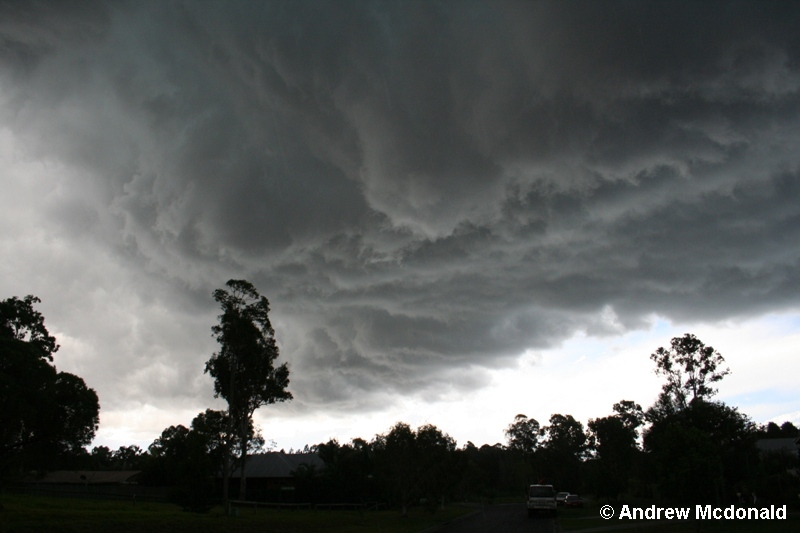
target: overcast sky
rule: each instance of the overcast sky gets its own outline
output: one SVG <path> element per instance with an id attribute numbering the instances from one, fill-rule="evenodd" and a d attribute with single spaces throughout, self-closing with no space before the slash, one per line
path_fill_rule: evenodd
<path id="1" fill-rule="evenodd" d="M 269 299 L 282 359 L 290 364 L 293 402 L 261 409 L 256 418 L 279 449 L 354 437 L 370 438 L 398 421 L 435 424 L 464 444 L 503 442 L 503 429 L 521 412 L 545 422 L 552 413 L 572 414 L 581 421 L 610 414 L 613 402 L 628 398 L 649 407 L 661 386 L 648 355 L 677 335 L 691 331 L 723 353 L 733 373 L 720 384 L 720 397 L 761 422 L 772 419 L 800 421 L 800 245 L 800 6 L 792 2 L 299 2 L 136 2 L 0 2 L 0 298 L 36 294 L 48 327 L 63 346 L 54 360 L 59 369 L 76 373 L 98 392 L 102 409 L 97 444 L 146 446 L 169 424 L 188 424 L 200 410 L 223 406 L 202 368 L 217 346 L 210 333 L 219 312 L 210 294 L 231 278 L 248 279 Z"/>

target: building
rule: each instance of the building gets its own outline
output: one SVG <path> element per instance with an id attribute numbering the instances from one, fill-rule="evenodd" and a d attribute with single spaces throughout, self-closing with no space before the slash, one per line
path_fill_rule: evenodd
<path id="1" fill-rule="evenodd" d="M 292 453 L 288 454 L 281 451 L 256 454 L 247 457 L 245 470 L 246 476 L 247 500 L 292 503 L 297 502 L 299 485 L 304 479 L 317 476 L 324 470 L 325 464 L 317 454 L 309 453 Z M 237 494 L 241 475 L 238 464 L 231 474 L 231 494 Z"/>
<path id="2" fill-rule="evenodd" d="M 89 498 L 132 500 L 135 501 L 166 501 L 166 489 L 162 487 L 147 487 L 138 483 L 142 471 L 103 471 L 81 470 L 61 470 L 49 472 L 35 473 L 27 475 L 20 483 L 15 486 L 14 490 L 43 495 Z"/>
<path id="3" fill-rule="evenodd" d="M 764 439 L 760 439 L 756 441 L 756 446 L 761 454 L 778 453 L 786 453 L 800 459 L 800 436 L 797 437 Z"/>

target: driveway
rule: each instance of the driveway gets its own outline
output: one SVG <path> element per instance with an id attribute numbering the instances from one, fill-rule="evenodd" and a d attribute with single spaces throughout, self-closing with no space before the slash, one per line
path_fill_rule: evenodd
<path id="1" fill-rule="evenodd" d="M 557 520 L 548 516 L 528 517 L 526 506 L 523 502 L 522 504 L 512 504 L 487 506 L 477 513 L 466 518 L 446 525 L 437 531 L 441 533 L 553 533 L 559 532 Z"/>

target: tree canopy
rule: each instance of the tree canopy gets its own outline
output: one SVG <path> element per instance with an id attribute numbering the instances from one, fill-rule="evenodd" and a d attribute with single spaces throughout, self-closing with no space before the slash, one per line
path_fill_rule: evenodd
<path id="1" fill-rule="evenodd" d="M 707 346 L 694 335 L 688 333 L 681 337 L 676 337 L 671 340 L 671 348 L 660 347 L 650 356 L 657 366 L 655 372 L 666 377 L 666 382 L 662 388 L 662 394 L 659 401 L 664 408 L 678 410 L 686 408 L 688 404 L 696 400 L 707 400 L 718 392 L 712 386 L 730 372 L 729 368 L 717 369 L 724 363 L 724 359 L 712 346 Z"/>
<path id="2" fill-rule="evenodd" d="M 400 503 L 402 515 L 406 515 L 410 504 L 416 498 L 425 497 L 432 503 L 437 501 L 446 491 L 452 467 L 451 458 L 457 444 L 448 434 L 444 433 L 435 426 L 429 424 L 421 426 L 415 431 L 407 424 L 401 422 L 394 425 L 387 434 L 377 435 L 372 445 L 375 452 L 378 468 L 392 482 L 390 488 Z"/>
<path id="3" fill-rule="evenodd" d="M 25 342 L 39 356 L 49 361 L 53 360 L 52 354 L 58 351 L 59 347 L 56 343 L 55 337 L 51 336 L 44 325 L 44 317 L 33 308 L 33 304 L 42 302 L 38 297 L 28 295 L 21 300 L 16 297 L 12 297 L 0 302 L 0 337 Z"/>
<path id="4" fill-rule="evenodd" d="M 507 439 L 509 449 L 516 450 L 526 454 L 532 453 L 537 449 L 541 435 L 541 429 L 538 421 L 523 414 L 517 414 L 513 423 L 508 426 L 504 433 Z"/>
<path id="5" fill-rule="evenodd" d="M 590 449 L 594 452 L 597 467 L 595 475 L 594 486 L 595 495 L 602 497 L 616 498 L 628 489 L 628 482 L 638 450 L 636 442 L 637 432 L 636 416 L 625 416 L 631 412 L 625 407 L 634 402 L 623 402 L 614 405 L 615 412 L 619 406 L 622 413 L 618 411 L 615 415 L 589 420 L 588 425 L 589 433 L 588 437 Z"/>

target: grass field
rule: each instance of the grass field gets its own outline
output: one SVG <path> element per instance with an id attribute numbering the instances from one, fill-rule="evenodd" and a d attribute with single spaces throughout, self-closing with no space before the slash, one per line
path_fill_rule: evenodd
<path id="1" fill-rule="evenodd" d="M 159 503 L 139 503 L 135 505 L 130 502 L 61 498 L 4 493 L 0 499 L 4 507 L 0 514 L 0 533 L 21 532 L 90 532 L 101 531 L 158 533 L 163 531 L 192 532 L 232 532 L 255 531 L 270 533 L 308 533 L 320 531 L 350 533 L 374 532 L 385 533 L 407 533 L 418 532 L 447 522 L 472 511 L 469 507 L 452 506 L 432 514 L 422 509 L 412 509 L 409 518 L 401 518 L 397 510 L 357 512 L 350 511 L 239 509 L 238 516 L 226 516 L 220 506 L 205 514 L 187 513 L 175 505 Z M 601 528 L 613 528 L 630 533 L 642 532 L 653 533 L 728 533 L 781 533 L 789 531 L 800 531 L 800 512 L 790 512 L 787 520 L 742 521 L 732 520 L 708 520 L 664 521 L 660 522 L 612 519 L 606 520 L 599 516 L 600 503 L 590 502 L 584 509 L 559 509 L 558 522 L 561 531 L 589 531 Z"/>
<path id="2" fill-rule="evenodd" d="M 135 505 L 129 502 L 58 498 L 4 493 L 0 499 L 4 507 L 0 514 L 0 532 L 94 532 L 98 531 L 131 532 L 226 532 L 257 531 L 267 533 L 308 533 L 322 531 L 349 533 L 371 532 L 392 533 L 405 533 L 418 532 L 453 519 L 471 510 L 455 506 L 431 514 L 422 509 L 412 509 L 408 518 L 401 518 L 397 510 L 359 512 L 355 511 L 306 511 L 251 509 L 240 509 L 237 516 L 226 516 L 220 506 L 203 515 L 185 512 L 175 505 L 158 503 L 139 503 Z"/>

